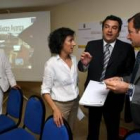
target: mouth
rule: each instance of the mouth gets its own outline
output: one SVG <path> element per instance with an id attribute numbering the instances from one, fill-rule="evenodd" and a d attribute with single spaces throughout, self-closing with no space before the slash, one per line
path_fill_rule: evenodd
<path id="1" fill-rule="evenodd" d="M 70 51 L 73 51 L 73 48 L 70 48 Z"/>
<path id="2" fill-rule="evenodd" d="M 108 37 L 112 37 L 112 34 L 107 34 Z"/>

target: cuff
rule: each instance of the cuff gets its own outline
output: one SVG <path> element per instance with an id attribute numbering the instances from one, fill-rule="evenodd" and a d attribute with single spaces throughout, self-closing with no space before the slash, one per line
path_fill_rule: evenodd
<path id="1" fill-rule="evenodd" d="M 132 98 L 135 88 L 134 84 L 131 84 L 130 82 L 127 93 L 125 94 L 129 95 L 130 99 L 131 102 Z"/>
<path id="2" fill-rule="evenodd" d="M 86 71 L 88 69 L 89 65 L 89 63 L 87 66 L 83 65 L 83 70 Z"/>

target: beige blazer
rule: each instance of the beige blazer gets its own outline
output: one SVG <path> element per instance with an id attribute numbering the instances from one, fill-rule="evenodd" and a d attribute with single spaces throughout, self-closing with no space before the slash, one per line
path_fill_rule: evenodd
<path id="1" fill-rule="evenodd" d="M 12 72 L 10 64 L 6 55 L 5 54 L 4 50 L 0 49 L 0 86 L 3 91 L 3 92 L 7 91 L 10 86 L 12 87 L 16 85 L 15 77 L 14 76 Z"/>

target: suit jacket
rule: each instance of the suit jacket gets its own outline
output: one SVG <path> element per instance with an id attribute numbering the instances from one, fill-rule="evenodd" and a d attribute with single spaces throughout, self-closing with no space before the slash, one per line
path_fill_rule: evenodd
<path id="1" fill-rule="evenodd" d="M 0 86 L 3 91 L 4 92 L 8 90 L 9 86 L 11 86 L 12 87 L 16 85 L 16 83 L 13 73 L 12 73 L 10 64 L 4 52 L 4 50 L 0 49 Z"/>
<path id="2" fill-rule="evenodd" d="M 132 103 L 139 104 L 140 106 L 140 66 L 139 68 L 134 81 L 135 88 L 132 100 Z"/>
<path id="3" fill-rule="evenodd" d="M 117 39 L 113 50 L 106 70 L 105 79 L 108 78 L 116 76 L 120 76 L 122 77 L 130 74 L 132 71 L 134 64 L 135 60 L 135 56 L 133 47 L 129 44 L 121 41 Z M 87 45 L 85 51 L 90 53 L 93 57 L 93 58 L 90 63 L 88 69 L 87 80 L 86 78 L 85 86 L 85 88 L 90 80 L 100 81 L 100 79 L 103 69 L 104 56 L 103 51 L 103 40 L 101 39 L 101 40 L 90 41 Z M 115 94 L 112 92 L 110 92 L 105 103 L 105 106 L 109 106 L 108 107 L 113 104 L 115 106 L 112 106 L 113 108 L 115 107 L 116 110 L 121 111 L 123 106 L 124 99 L 124 95 L 122 94 Z M 82 71 L 84 70 L 81 61 L 79 61 L 78 66 L 79 70 Z"/>
<path id="4" fill-rule="evenodd" d="M 134 94 L 133 92 L 132 100 L 130 105 L 131 109 L 131 113 L 132 119 L 134 123 L 136 128 L 140 128 L 140 65 L 138 70 L 133 84 L 135 85 Z M 129 78 L 129 82 L 130 82 L 131 76 L 124 79 L 126 81 L 127 78 L 127 82 Z"/>

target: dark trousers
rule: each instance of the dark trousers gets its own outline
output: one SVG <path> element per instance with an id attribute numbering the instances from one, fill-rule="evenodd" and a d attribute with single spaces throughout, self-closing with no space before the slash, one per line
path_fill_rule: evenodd
<path id="1" fill-rule="evenodd" d="M 88 127 L 88 136 L 87 140 L 99 140 L 99 135 L 100 125 L 102 117 L 102 115 L 103 115 L 107 131 L 107 140 L 118 140 L 119 138 L 119 132 L 120 116 L 120 111 L 116 111 L 115 108 L 111 112 L 111 110 L 104 107 L 90 107 L 89 110 Z"/>

